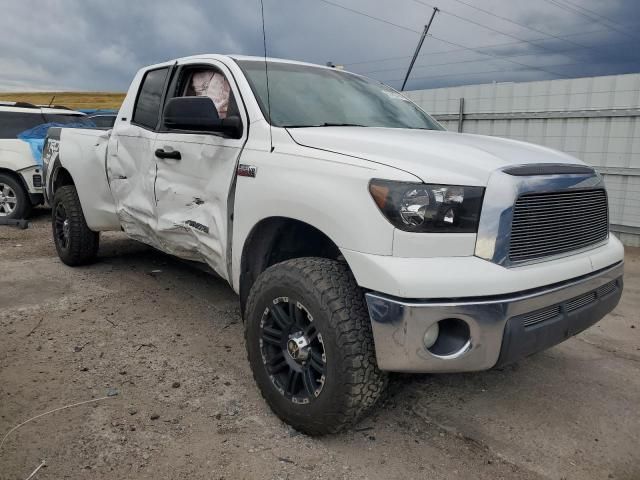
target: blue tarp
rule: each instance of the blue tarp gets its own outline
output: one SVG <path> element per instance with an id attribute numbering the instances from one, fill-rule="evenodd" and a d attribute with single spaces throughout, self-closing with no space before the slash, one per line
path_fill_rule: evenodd
<path id="1" fill-rule="evenodd" d="M 42 124 L 27 130 L 17 135 L 17 138 L 28 143 L 31 149 L 32 154 L 37 164 L 42 165 L 42 156 L 45 139 L 49 128 L 53 127 L 76 128 L 95 128 L 95 124 L 89 120 L 83 120 L 79 122 L 69 123 L 48 123 Z"/>

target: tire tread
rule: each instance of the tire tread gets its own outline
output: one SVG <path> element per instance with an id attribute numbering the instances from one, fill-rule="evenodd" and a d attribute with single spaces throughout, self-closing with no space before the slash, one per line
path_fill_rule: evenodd
<path id="1" fill-rule="evenodd" d="M 67 185 L 59 188 L 55 192 L 52 210 L 52 226 L 54 241 L 59 257 L 66 265 L 73 266 L 85 265 L 93 262 L 96 258 L 99 246 L 99 234 L 89 229 L 86 222 L 75 186 L 71 185 Z M 62 248 L 58 243 L 55 232 L 55 214 L 57 205 L 62 202 L 63 203 L 70 223 L 70 230 L 69 249 Z"/>
<path id="2" fill-rule="evenodd" d="M 272 266 L 262 273 L 251 290 L 246 312 L 253 312 L 256 307 L 257 295 L 265 286 L 276 284 L 301 276 L 312 284 L 314 289 L 319 295 L 319 299 L 331 328 L 336 334 L 338 344 L 344 352 L 340 366 L 350 381 L 345 382 L 344 401 L 340 410 L 331 413 L 332 423 L 327 423 L 325 418 L 320 421 L 310 418 L 301 426 L 296 426 L 309 434 L 336 433 L 357 423 L 376 403 L 386 388 L 387 375 L 378 369 L 377 365 L 372 331 L 363 291 L 357 284 L 346 263 L 323 258 L 305 257 L 289 260 Z M 254 379 L 258 380 L 254 370 Z"/>

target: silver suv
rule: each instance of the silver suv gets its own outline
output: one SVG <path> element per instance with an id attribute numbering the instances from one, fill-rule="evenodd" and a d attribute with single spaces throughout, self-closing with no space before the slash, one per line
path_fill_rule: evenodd
<path id="1" fill-rule="evenodd" d="M 34 132 L 27 141 L 18 137 L 42 124 L 70 124 L 79 122 L 86 118 L 83 113 L 56 106 L 50 107 L 40 106 L 22 102 L 0 102 L 0 218 L 19 219 L 28 217 L 33 206 L 43 204 L 41 148 L 46 134 L 46 127 L 43 127 L 40 140 L 40 132 Z"/>

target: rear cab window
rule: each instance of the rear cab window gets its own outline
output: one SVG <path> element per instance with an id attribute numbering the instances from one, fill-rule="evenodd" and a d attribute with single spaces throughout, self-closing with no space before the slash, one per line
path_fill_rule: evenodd
<path id="1" fill-rule="evenodd" d="M 153 130 L 157 127 L 166 78 L 169 68 L 165 67 L 159 69 L 148 71 L 143 78 L 134 109 L 132 123 Z"/>

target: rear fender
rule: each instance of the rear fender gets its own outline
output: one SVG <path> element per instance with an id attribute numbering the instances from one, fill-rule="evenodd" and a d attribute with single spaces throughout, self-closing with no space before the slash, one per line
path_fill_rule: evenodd
<path id="1" fill-rule="evenodd" d="M 62 129 L 54 131 L 48 136 L 43 157 L 45 162 L 47 197 L 53 198 L 56 188 L 71 182 L 76 188 L 87 224 L 92 231 L 120 230 L 120 222 L 117 215 L 114 201 L 105 171 L 105 162 L 109 137 L 109 133 L 101 130 L 79 129 Z M 64 174 L 65 182 L 55 181 Z"/>

